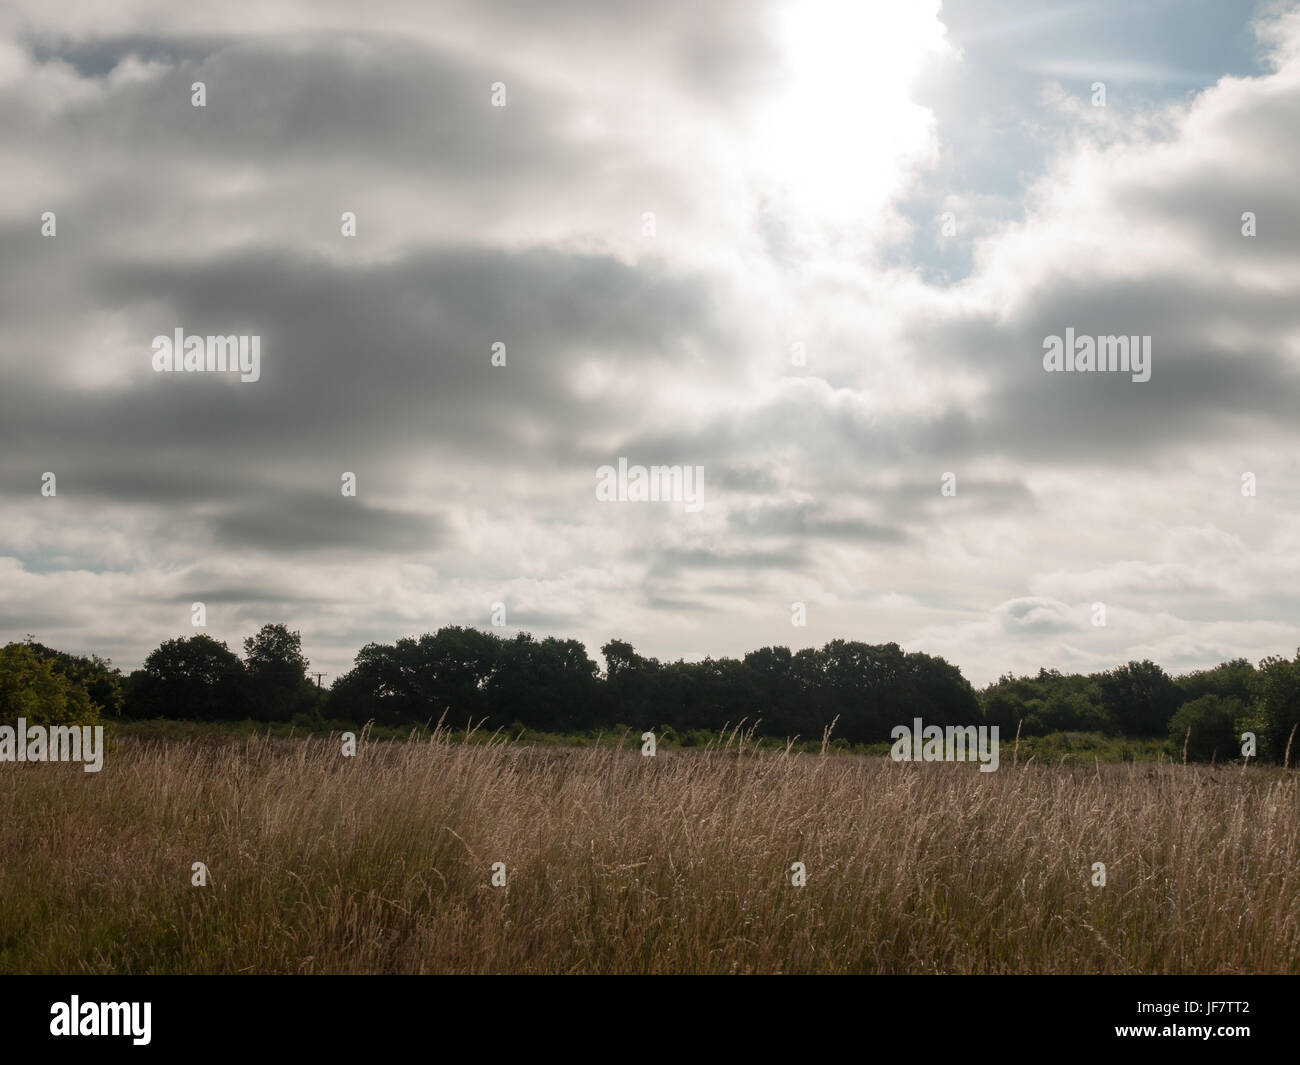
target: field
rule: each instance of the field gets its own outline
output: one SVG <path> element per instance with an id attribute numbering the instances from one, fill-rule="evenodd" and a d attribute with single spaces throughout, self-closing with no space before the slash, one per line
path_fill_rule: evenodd
<path id="1" fill-rule="evenodd" d="M 418 742 L 362 742 L 355 757 L 342 757 L 338 738 L 148 739 L 120 736 L 98 775 L 60 764 L 6 765 L 0 781 L 0 972 L 255 973 L 421 972 L 638 973 L 720 972 L 1027 973 L 1294 972 L 1300 970 L 1300 795 L 1295 774 L 1274 769 L 1153 764 L 1027 764 L 1004 743 L 1000 771 L 980 774 L 974 764 L 895 764 L 886 758 L 763 749 L 734 733 L 707 750 L 668 749 L 643 758 L 636 743 L 575 748 L 477 741 L 441 729 Z M 194 862 L 207 866 L 207 886 L 192 885 Z M 796 861 L 806 868 L 806 886 L 792 884 Z M 505 886 L 492 885 L 497 862 L 505 864 Z M 1093 884 L 1097 862 L 1105 863 L 1105 886 Z"/>

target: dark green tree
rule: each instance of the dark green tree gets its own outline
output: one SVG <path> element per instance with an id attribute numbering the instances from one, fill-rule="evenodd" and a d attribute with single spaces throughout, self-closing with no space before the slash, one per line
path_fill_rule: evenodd
<path id="1" fill-rule="evenodd" d="M 528 633 L 520 633 L 514 639 L 502 642 L 496 668 L 487 683 L 485 691 L 491 724 L 502 725 L 518 722 L 530 728 L 548 731 L 565 731 L 589 728 L 596 722 L 598 665 L 587 656 L 583 643 L 574 639 L 560 640 L 550 636 L 538 642 Z"/>
<path id="2" fill-rule="evenodd" d="M 269 623 L 244 641 L 245 663 L 250 701 L 249 716 L 264 721 L 290 720 L 295 714 L 309 712 L 314 704 L 314 686 L 306 679 L 309 662 L 303 654 L 300 634 L 279 623 Z"/>
<path id="3" fill-rule="evenodd" d="M 1290 765 L 1300 764 L 1300 666 L 1300 650 L 1295 659 L 1290 661 L 1279 656 L 1271 656 L 1261 661 L 1253 686 L 1254 701 L 1252 708 L 1262 732 L 1260 736 L 1260 754 L 1279 764 L 1285 762 L 1288 743 L 1292 743 Z M 1296 739 L 1292 741 L 1293 729 Z"/>
<path id="4" fill-rule="evenodd" d="M 1164 670 L 1154 662 L 1145 660 L 1140 662 L 1134 661 L 1097 677 L 1103 707 L 1125 734 L 1141 736 L 1163 736 L 1167 734 L 1170 719 L 1184 700 L 1179 688 Z"/>
<path id="5" fill-rule="evenodd" d="M 246 675 L 243 663 L 226 645 L 205 634 L 167 640 L 146 658 L 143 668 L 130 674 L 124 706 L 124 716 L 136 718 L 166 717 L 193 720 L 243 719 L 250 716 Z"/>
<path id="6" fill-rule="evenodd" d="M 1240 746 L 1236 731 L 1236 724 L 1243 711 L 1243 705 L 1240 699 L 1208 693 L 1181 705 L 1170 720 L 1168 749 L 1174 758 L 1181 758 L 1185 746 L 1188 760 L 1202 762 L 1231 760 L 1239 756 Z"/>

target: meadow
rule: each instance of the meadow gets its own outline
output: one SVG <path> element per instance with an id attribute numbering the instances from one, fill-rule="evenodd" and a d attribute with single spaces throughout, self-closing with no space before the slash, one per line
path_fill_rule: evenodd
<path id="1" fill-rule="evenodd" d="M 524 743 L 439 729 L 408 741 L 361 737 L 354 757 L 344 757 L 338 737 L 116 735 L 99 774 L 60 764 L 10 765 L 0 777 L 0 973 L 1264 973 L 1300 971 L 1300 794 L 1295 773 L 1265 766 L 1046 762 L 1004 744 L 999 772 L 979 773 L 975 764 L 895 763 L 882 756 L 772 748 L 734 730 L 705 748 L 663 748 L 643 758 L 638 738 L 581 747 Z M 206 865 L 207 885 L 193 885 L 195 862 Z"/>

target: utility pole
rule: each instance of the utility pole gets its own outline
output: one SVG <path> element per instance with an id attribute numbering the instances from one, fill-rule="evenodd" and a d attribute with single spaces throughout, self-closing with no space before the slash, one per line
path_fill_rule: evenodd
<path id="1" fill-rule="evenodd" d="M 324 672 L 315 672 L 310 675 L 316 676 L 317 680 L 317 686 L 319 690 L 321 686 L 321 678 L 325 675 L 329 675 Z"/>

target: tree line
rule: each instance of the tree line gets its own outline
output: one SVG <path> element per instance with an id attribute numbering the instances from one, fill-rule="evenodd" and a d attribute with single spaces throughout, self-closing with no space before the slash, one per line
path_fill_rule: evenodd
<path id="1" fill-rule="evenodd" d="M 817 648 L 766 647 L 737 658 L 666 662 L 642 656 L 628 642 L 613 638 L 600 649 L 607 665 L 603 672 L 580 641 L 520 633 L 509 638 L 462 625 L 361 648 L 351 669 L 326 690 L 311 683 L 299 632 L 269 623 L 243 642 L 243 657 L 206 633 L 167 640 L 147 656 L 142 668 L 125 676 L 103 657 L 70 655 L 28 638 L 0 649 L 0 720 L 156 719 L 418 725 L 443 718 L 561 734 L 625 726 L 683 734 L 757 722 L 759 735 L 818 740 L 833 721 L 835 736 L 854 744 L 888 743 L 892 727 L 920 718 L 928 725 L 998 724 L 1004 738 L 1078 732 L 1137 738 L 1167 738 L 1191 760 L 1230 760 L 1240 756 L 1243 732 L 1256 735 L 1256 758 L 1285 761 L 1300 717 L 1300 658 L 1267 657 L 1256 666 L 1241 658 L 1175 678 L 1151 661 L 1134 661 L 1104 672 L 1074 675 L 1043 669 L 1035 676 L 1004 676 L 978 692 L 947 660 L 890 644 L 875 645 L 838 639 Z"/>

